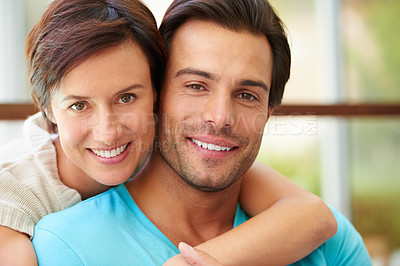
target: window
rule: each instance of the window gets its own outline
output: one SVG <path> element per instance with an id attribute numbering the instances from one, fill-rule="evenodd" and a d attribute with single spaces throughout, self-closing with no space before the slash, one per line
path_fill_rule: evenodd
<path id="1" fill-rule="evenodd" d="M 291 80 L 286 88 L 283 108 L 277 111 L 287 114 L 282 117 L 272 117 L 267 128 L 262 149 L 258 159 L 274 167 L 305 188 L 318 194 L 349 217 L 363 236 L 375 265 L 397 265 L 396 256 L 400 251 L 400 221 L 398 207 L 400 200 L 400 157 L 398 140 L 400 136 L 400 79 L 397 71 L 400 64 L 400 54 L 398 46 L 400 36 L 398 15 L 400 11 L 400 3 L 395 0 L 314 0 L 295 1 L 285 0 L 271 0 L 288 27 L 292 42 L 293 64 Z M 297 117 L 296 113 L 312 115 Z"/>
<path id="2" fill-rule="evenodd" d="M 282 108 L 278 109 L 267 125 L 261 150 L 257 159 L 273 167 L 306 189 L 319 195 L 350 218 L 363 237 L 376 265 L 395 265 L 395 254 L 400 252 L 400 214 L 398 207 L 400 200 L 400 143 L 400 76 L 397 72 L 400 64 L 400 24 L 400 2 L 396 0 L 270 0 L 288 27 L 292 51 L 292 70 L 291 79 L 287 85 Z M 0 120 L 10 116 L 22 119 L 28 113 L 32 113 L 31 105 L 4 105 L 29 101 L 29 92 L 24 71 L 23 52 L 23 42 L 28 31 L 37 20 L 50 0 L 3 0 L 3 6 L 0 10 L 0 31 L 5 41 L 0 43 L 0 110 Z M 0 146 L 21 134 L 21 120 L 8 122 L 3 119 L 0 123 Z M 165 10 L 172 1 L 158 0 L 144 0 L 160 22 Z"/>
<path id="3" fill-rule="evenodd" d="M 26 36 L 29 31 L 37 21 L 45 8 L 52 0 L 2 0 L 2 6 L 0 9 L 0 33 L 2 37 L 0 44 L 0 145 L 7 143 L 11 140 L 22 136 L 22 128 L 23 121 L 19 120 L 15 121 L 4 121 L 14 116 L 21 118 L 26 117 L 25 109 L 30 110 L 34 109 L 30 107 L 26 108 L 17 106 L 11 106 L 8 104 L 17 103 L 30 103 L 31 101 L 29 88 L 26 73 L 24 54 L 24 45 Z"/>

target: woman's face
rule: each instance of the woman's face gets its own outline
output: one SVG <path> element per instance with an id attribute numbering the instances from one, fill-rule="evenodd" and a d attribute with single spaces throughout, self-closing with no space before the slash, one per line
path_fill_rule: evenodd
<path id="1" fill-rule="evenodd" d="M 62 81 L 59 88 L 52 97 L 50 118 L 58 126 L 59 138 L 63 154 L 66 161 L 60 162 L 69 166 L 66 172 L 60 174 L 63 178 L 73 172 L 79 172 L 79 179 L 83 182 L 82 178 L 93 179 L 99 183 L 110 186 L 125 182 L 133 172 L 142 157 L 148 153 L 154 140 L 155 128 L 153 114 L 153 106 L 155 99 L 155 94 L 152 88 L 150 69 L 146 57 L 138 45 L 132 41 L 126 41 L 119 45 L 101 50 L 70 71 Z"/>

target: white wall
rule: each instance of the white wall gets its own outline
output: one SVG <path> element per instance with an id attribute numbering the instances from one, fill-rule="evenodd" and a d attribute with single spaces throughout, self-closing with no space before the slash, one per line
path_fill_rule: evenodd
<path id="1" fill-rule="evenodd" d="M 172 3 L 172 0 L 142 0 L 149 8 L 153 13 L 158 23 L 159 24 L 160 24 L 164 14 L 169 5 Z"/>

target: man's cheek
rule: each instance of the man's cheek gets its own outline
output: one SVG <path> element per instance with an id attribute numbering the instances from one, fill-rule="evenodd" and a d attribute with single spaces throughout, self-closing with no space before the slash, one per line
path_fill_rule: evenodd
<path id="1" fill-rule="evenodd" d="M 265 126 L 268 120 L 268 114 L 263 113 L 250 115 L 241 113 L 237 117 L 233 130 L 235 132 L 240 132 L 243 134 L 263 134 Z"/>

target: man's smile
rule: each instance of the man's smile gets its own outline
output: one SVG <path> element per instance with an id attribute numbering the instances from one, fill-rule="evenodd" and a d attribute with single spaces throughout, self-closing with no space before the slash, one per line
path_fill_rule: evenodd
<path id="1" fill-rule="evenodd" d="M 189 138 L 189 140 L 196 144 L 198 146 L 208 150 L 215 151 L 229 151 L 235 147 L 230 147 L 220 146 L 215 144 L 203 142 L 199 140 L 193 138 Z"/>

